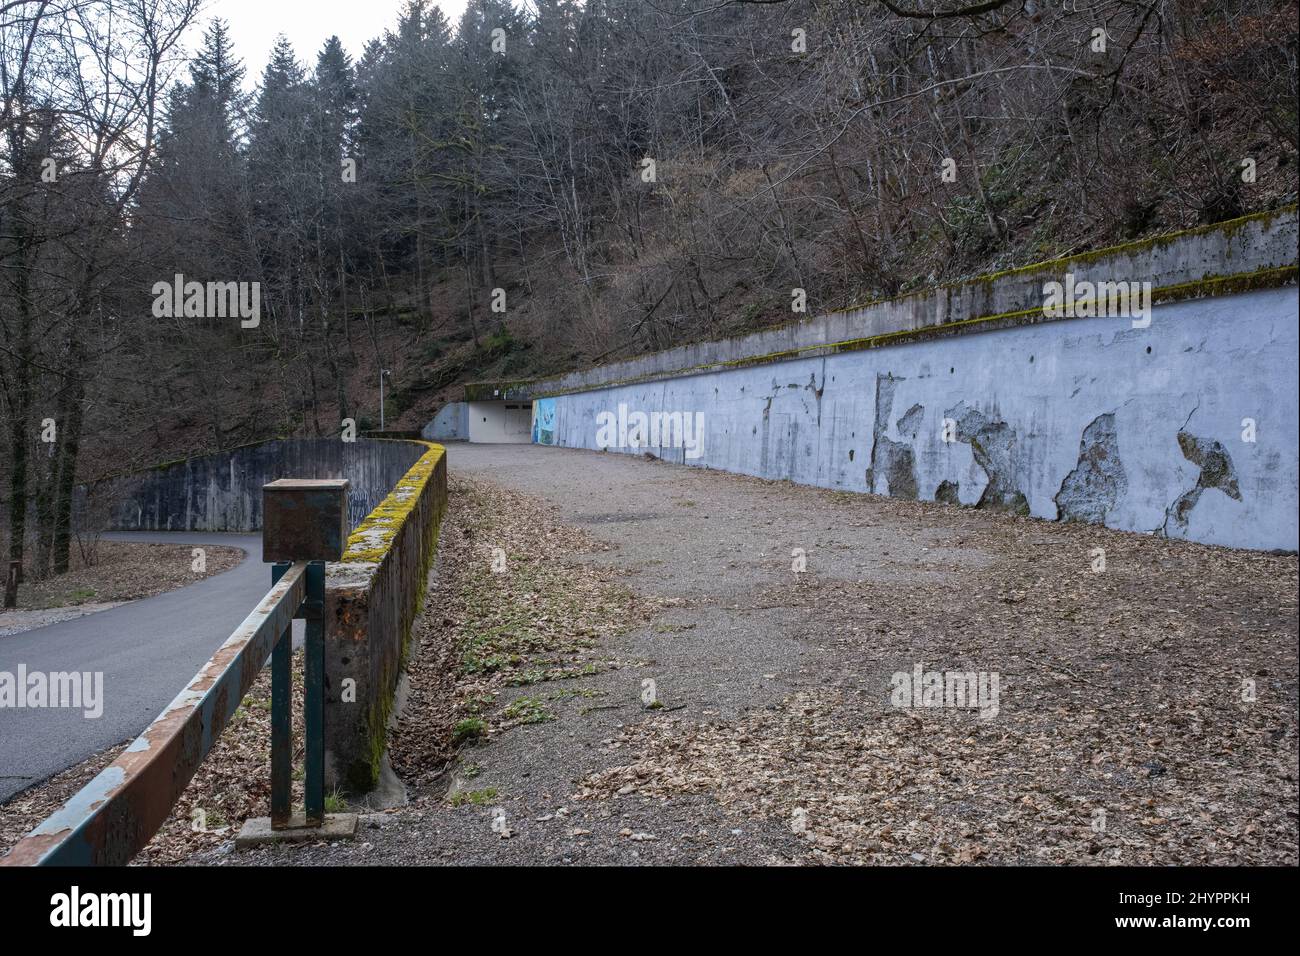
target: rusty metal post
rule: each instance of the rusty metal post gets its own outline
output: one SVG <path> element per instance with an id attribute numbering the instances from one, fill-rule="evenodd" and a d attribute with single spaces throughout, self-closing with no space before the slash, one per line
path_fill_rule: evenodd
<path id="1" fill-rule="evenodd" d="M 289 827 L 291 810 L 292 737 L 292 622 L 272 646 L 272 691 L 271 806 L 270 819 L 273 830 Z M 293 566 L 285 561 L 272 565 L 272 579 L 273 585 Z"/>
<path id="2" fill-rule="evenodd" d="M 325 585 L 325 562 L 311 562 L 307 568 L 307 589 L 302 611 L 305 619 L 305 684 L 304 707 L 305 745 L 305 814 L 307 826 L 320 826 L 324 821 L 324 611 Z"/>
<path id="3" fill-rule="evenodd" d="M 280 479 L 264 486 L 263 521 L 263 561 L 306 562 L 304 600 L 294 616 L 305 619 L 304 769 L 305 823 L 309 829 L 324 826 L 324 697 L 325 561 L 340 559 L 345 549 L 348 533 L 347 479 Z M 290 829 L 292 817 L 289 806 L 289 757 L 292 748 L 290 675 L 291 633 L 285 632 L 272 653 L 272 830 Z"/>
<path id="4" fill-rule="evenodd" d="M 349 531 L 347 499 L 348 479 L 279 479 L 263 486 L 263 562 L 338 561 L 345 550 Z"/>

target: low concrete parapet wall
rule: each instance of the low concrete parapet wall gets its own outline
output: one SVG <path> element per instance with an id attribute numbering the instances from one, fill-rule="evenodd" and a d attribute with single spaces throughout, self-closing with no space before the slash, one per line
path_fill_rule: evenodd
<path id="1" fill-rule="evenodd" d="M 326 582 L 326 637 L 325 770 L 327 787 L 337 786 L 354 793 L 368 791 L 378 781 L 398 676 L 404 664 L 413 623 L 422 606 L 441 522 L 447 503 L 447 473 L 445 451 L 441 446 L 423 442 L 407 442 L 425 450 L 387 496 L 352 533 L 341 562 L 328 564 Z"/>

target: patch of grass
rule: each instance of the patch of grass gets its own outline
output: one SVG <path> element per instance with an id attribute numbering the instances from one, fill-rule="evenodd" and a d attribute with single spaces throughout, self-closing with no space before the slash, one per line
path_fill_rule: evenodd
<path id="1" fill-rule="evenodd" d="M 508 686 L 525 686 L 541 682 L 548 679 L 546 670 L 539 668 L 529 668 L 509 677 L 506 682 Z"/>
<path id="2" fill-rule="evenodd" d="M 203 825 L 209 830 L 215 830 L 228 826 L 228 821 L 218 808 L 205 812 L 203 819 Z"/>
<path id="3" fill-rule="evenodd" d="M 462 672 L 467 675 L 486 674 L 510 668 L 522 663 L 523 658 L 516 654 L 492 654 L 481 657 L 472 651 L 467 651 L 462 659 Z"/>
<path id="4" fill-rule="evenodd" d="M 502 717 L 508 721 L 518 721 L 524 724 L 536 724 L 555 720 L 555 715 L 546 710 L 541 698 L 524 696 L 513 701 L 502 711 Z"/>
<path id="5" fill-rule="evenodd" d="M 346 801 L 337 789 L 325 796 L 324 804 L 324 808 L 327 813 L 339 813 L 345 811 L 348 805 Z"/>
<path id="6" fill-rule="evenodd" d="M 450 800 L 452 807 L 458 807 L 468 804 L 476 806 L 481 806 L 495 799 L 498 792 L 497 788 L 491 786 L 479 790 L 459 791 L 451 796 Z"/>
<path id="7" fill-rule="evenodd" d="M 478 739 L 486 733 L 487 725 L 485 721 L 477 717 L 461 719 L 453 726 L 452 743 L 457 745 Z"/>
<path id="8" fill-rule="evenodd" d="M 599 667 L 594 663 L 589 663 L 580 667 L 557 667 L 547 668 L 535 667 L 524 670 L 510 676 L 506 682 L 508 686 L 527 686 L 539 683 L 566 680 L 584 676 L 591 676 L 599 673 Z"/>

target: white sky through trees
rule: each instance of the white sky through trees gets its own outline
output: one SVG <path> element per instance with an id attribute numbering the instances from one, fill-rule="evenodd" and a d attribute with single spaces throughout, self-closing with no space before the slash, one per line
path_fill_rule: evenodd
<path id="1" fill-rule="evenodd" d="M 321 47 L 331 35 L 337 35 L 354 62 L 360 57 L 366 43 L 395 26 L 406 0 L 210 0 L 187 39 L 187 50 L 198 49 L 202 31 L 212 17 L 228 20 L 237 53 L 246 66 L 245 87 L 252 90 L 259 79 L 277 35 L 283 33 L 290 39 L 300 62 L 310 70 Z M 467 0 L 436 0 L 429 5 L 439 6 L 454 28 L 465 8 Z"/>

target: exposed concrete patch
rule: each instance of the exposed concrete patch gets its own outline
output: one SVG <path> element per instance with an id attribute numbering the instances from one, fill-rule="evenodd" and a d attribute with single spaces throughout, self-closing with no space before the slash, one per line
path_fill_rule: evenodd
<path id="1" fill-rule="evenodd" d="M 805 387 L 807 390 L 812 392 L 815 398 L 817 411 L 816 418 L 818 427 L 820 428 L 822 419 L 822 400 L 825 389 L 825 363 L 823 359 L 822 368 L 822 385 L 818 387 L 815 373 L 810 375 L 810 381 Z"/>
<path id="2" fill-rule="evenodd" d="M 937 487 L 935 493 L 935 501 L 953 505 L 960 505 L 959 492 L 960 482 L 944 479 Z"/>
<path id="3" fill-rule="evenodd" d="M 918 436 L 924 415 L 924 406 L 915 403 L 896 423 L 899 434 L 915 440 Z"/>
<path id="4" fill-rule="evenodd" d="M 1185 430 L 1181 430 L 1177 437 L 1183 456 L 1190 462 L 1201 467 L 1196 486 L 1178 497 L 1167 511 L 1162 529 L 1167 535 L 1170 518 L 1174 521 L 1180 530 L 1186 530 L 1190 514 L 1198 502 L 1203 491 L 1216 488 L 1236 501 L 1242 500 L 1234 465 L 1224 446 L 1216 440 L 1200 438 Z"/>
<path id="5" fill-rule="evenodd" d="M 889 494 L 895 497 L 913 500 L 917 499 L 918 493 L 915 471 L 915 459 L 913 450 L 910 446 L 884 439 L 888 444 L 888 464 L 886 474 Z"/>
<path id="6" fill-rule="evenodd" d="M 876 478 L 883 474 L 887 487 L 884 492 L 895 497 L 915 500 L 918 496 L 914 451 L 910 445 L 890 439 L 886 434 L 892 413 L 895 392 L 900 379 L 887 375 L 877 375 L 876 386 L 875 419 L 873 429 L 873 442 L 870 462 L 865 477 L 868 492 L 876 492 Z M 920 416 L 912 414 L 921 406 L 914 406 L 901 420 L 919 421 Z"/>
<path id="7" fill-rule="evenodd" d="M 1119 452 L 1114 412 L 1100 415 L 1085 428 L 1081 440 L 1077 467 L 1067 475 L 1054 499 L 1059 511 L 1059 520 L 1104 524 L 1108 514 L 1127 490 L 1128 485 Z"/>
<path id="8" fill-rule="evenodd" d="M 970 445 L 976 462 L 988 475 L 988 484 L 976 505 L 977 508 L 1001 511 L 1027 516 L 1031 513 L 1028 502 L 1017 480 L 1015 430 L 1004 421 L 989 419 L 982 411 L 968 407 L 964 401 L 944 414 L 957 422 L 956 439 Z"/>

